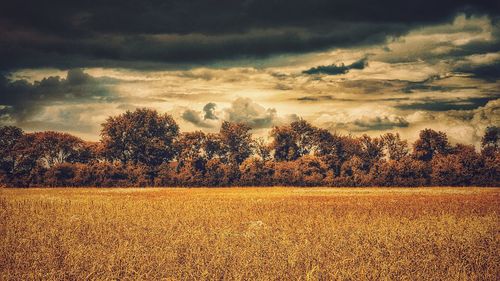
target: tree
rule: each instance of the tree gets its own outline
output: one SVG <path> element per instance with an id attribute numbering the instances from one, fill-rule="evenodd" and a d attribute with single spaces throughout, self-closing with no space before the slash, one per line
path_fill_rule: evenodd
<path id="1" fill-rule="evenodd" d="M 274 158 L 278 161 L 292 161 L 297 159 L 304 155 L 308 155 L 315 150 L 316 142 L 316 134 L 318 129 L 303 119 L 301 119 L 284 126 L 277 126 L 272 129 L 270 135 L 273 139 L 271 145 L 271 149 L 274 150 Z"/>
<path id="2" fill-rule="evenodd" d="M 0 127 L 0 186 L 137 186 L 160 185 L 190 186 L 269 185 L 293 185 L 314 186 L 318 185 L 347 186 L 376 185 L 384 186 L 467 185 L 500 186 L 500 130 L 496 127 L 488 127 L 481 141 L 481 154 L 472 145 L 458 144 L 452 148 L 445 133 L 427 129 L 421 131 L 418 139 L 413 145 L 413 153 L 409 155 L 408 143 L 397 134 L 388 133 L 376 138 L 365 135 L 357 137 L 332 134 L 328 130 L 317 128 L 303 120 L 293 122 L 288 125 L 274 127 L 270 134 L 272 141 L 268 144 L 261 138 L 253 140 L 249 125 L 237 123 L 223 122 L 219 132 L 206 134 L 201 131 L 179 133 L 179 128 L 171 116 L 158 114 L 155 110 L 140 109 L 107 119 L 103 125 L 101 142 L 86 142 L 70 134 L 50 131 L 30 133 L 25 133 L 19 128 L 11 126 Z"/>
<path id="3" fill-rule="evenodd" d="M 342 164 L 348 159 L 359 153 L 359 144 L 357 140 L 355 140 L 348 136 L 341 136 L 331 133 L 327 130 L 323 129 L 317 129 L 315 136 L 316 149 L 314 153 L 317 156 L 327 165 L 328 169 L 332 171 L 332 175 L 330 176 L 336 177 L 340 176 Z"/>
<path id="4" fill-rule="evenodd" d="M 464 186 L 478 183 L 481 172 L 484 167 L 484 163 L 482 159 L 480 154 L 476 152 L 476 150 L 473 145 L 469 145 L 457 144 L 453 150 L 453 154 L 457 159 L 460 164 L 460 169 L 459 174 L 457 178 L 459 179 L 458 185 Z"/>
<path id="5" fill-rule="evenodd" d="M 481 185 L 486 186 L 500 186 L 500 128 L 495 126 L 487 128 L 483 137 L 481 141 L 481 158 L 483 162 L 483 167 L 481 170 L 481 175 L 477 182 Z"/>
<path id="6" fill-rule="evenodd" d="M 328 130 L 322 129 L 318 129 L 315 135 L 315 142 L 317 147 L 314 154 L 322 159 L 324 163 L 326 163 L 329 169 L 334 170 L 338 176 L 337 167 L 340 167 L 340 160 L 338 155 L 342 145 L 340 139 L 335 135 L 331 134 Z"/>
<path id="7" fill-rule="evenodd" d="M 496 153 L 497 155 L 500 151 L 500 128 L 495 126 L 491 127 L 488 127 L 485 132 L 484 136 L 482 138 L 481 142 L 482 154 L 487 157 L 494 158 Z"/>
<path id="8" fill-rule="evenodd" d="M 205 150 L 207 160 L 213 159 L 214 158 L 218 158 L 222 160 L 223 162 L 227 162 L 227 150 L 225 144 L 223 143 L 219 134 L 210 133 L 206 135 L 206 138 L 204 146 L 204 152 Z"/>
<path id="9" fill-rule="evenodd" d="M 167 114 L 160 115 L 156 110 L 148 109 L 137 109 L 133 112 L 129 111 L 123 114 L 113 117 L 109 117 L 103 125 L 101 133 L 101 141 L 103 145 L 103 152 L 106 158 L 111 161 L 119 161 L 122 163 L 143 164 L 151 167 L 156 166 L 169 161 L 176 155 L 173 143 L 179 132 L 179 127 L 171 116 Z"/>
<path id="10" fill-rule="evenodd" d="M 481 144 L 483 148 L 486 147 L 492 147 L 496 149 L 500 147 L 500 128 L 495 126 L 493 126 L 487 128 L 483 137 L 482 136 Z"/>
<path id="11" fill-rule="evenodd" d="M 365 180 L 366 175 L 366 171 L 364 171 L 364 161 L 358 156 L 354 156 L 348 160 L 343 163 L 341 169 L 341 174 L 338 180 L 337 179 L 337 184 L 347 186 L 359 186 L 363 184 Z"/>
<path id="12" fill-rule="evenodd" d="M 298 184 L 304 186 L 317 186 L 322 184 L 326 176 L 327 172 L 327 165 L 318 157 L 311 155 L 305 155 L 295 161 L 296 172 L 296 176 L 295 176 L 298 180 Z"/>
<path id="13" fill-rule="evenodd" d="M 275 185 L 279 185 L 286 186 L 299 184 L 299 178 L 297 178 L 298 173 L 296 171 L 296 165 L 295 161 L 277 161 L 279 162 L 275 162 L 274 167 L 275 169 L 273 177 L 273 184 Z"/>
<path id="14" fill-rule="evenodd" d="M 44 168 L 38 165 L 39 159 L 42 152 L 35 144 L 36 138 L 34 133 L 24 134 L 21 129 L 11 126 L 8 126 L 0 128 L 0 144 L 2 145 L 0 148 L 0 179 L 3 185 L 24 187 L 25 186 L 29 186 L 32 181 L 32 179 L 38 181 L 44 172 Z"/>
<path id="15" fill-rule="evenodd" d="M 13 126 L 4 126 L 0 128 L 0 161 L 11 161 L 12 156 L 11 155 L 13 150 L 15 146 L 20 140 L 23 137 L 24 133 L 20 128 Z"/>
<path id="16" fill-rule="evenodd" d="M 12 126 L 5 126 L 0 128 L 0 182 L 9 182 L 15 171 L 17 156 L 16 154 L 18 153 L 16 148 L 19 147 L 19 143 L 21 142 L 24 135 L 23 131 L 20 128 Z"/>
<path id="17" fill-rule="evenodd" d="M 297 146 L 298 150 L 298 157 L 302 156 L 307 155 L 313 151 L 316 144 L 315 140 L 315 136 L 317 128 L 313 126 L 305 120 L 301 119 L 290 123 L 290 127 L 293 132 L 294 140 Z"/>
<path id="18" fill-rule="evenodd" d="M 175 169 L 175 173 L 172 175 L 172 179 L 175 185 L 182 186 L 202 186 L 206 178 L 205 168 L 205 164 L 195 161 L 188 161 L 190 162 L 185 162 L 182 166 L 178 165 Z"/>
<path id="19" fill-rule="evenodd" d="M 271 144 L 271 148 L 274 152 L 274 159 L 277 161 L 291 161 L 295 160 L 299 157 L 300 153 L 299 148 L 296 142 L 296 134 L 290 126 L 276 126 L 271 131 L 270 135 L 273 140 Z"/>
<path id="20" fill-rule="evenodd" d="M 359 142 L 360 146 L 359 156 L 363 162 L 363 170 L 368 172 L 375 162 L 379 161 L 384 155 L 383 149 L 384 145 L 383 141 L 379 138 L 372 138 L 365 134 L 359 138 Z"/>
<path id="21" fill-rule="evenodd" d="M 274 173 L 274 170 L 271 163 L 255 157 L 250 157 L 245 160 L 240 166 L 240 174 L 241 172 L 240 183 L 242 185 L 249 186 L 253 186 L 270 185 L 271 183 L 270 179 L 271 179 Z"/>
<path id="22" fill-rule="evenodd" d="M 102 161 L 104 161 L 103 154 L 103 150 L 102 143 L 98 142 L 85 141 L 83 144 L 83 147 L 79 154 L 77 154 L 74 158 L 74 162 L 83 163 L 92 163 Z"/>
<path id="23" fill-rule="evenodd" d="M 240 177 L 239 167 L 235 165 L 230 163 L 226 163 L 222 162 L 220 158 L 213 158 L 207 162 L 206 167 L 206 174 L 203 179 L 203 183 L 208 186 L 228 186 L 237 183 Z"/>
<path id="24" fill-rule="evenodd" d="M 158 167 L 158 172 L 157 176 L 154 180 L 155 187 L 156 186 L 176 186 L 181 185 L 177 182 L 176 181 L 176 177 L 177 163 L 173 162 L 169 162 L 171 163 L 164 163 Z"/>
<path id="25" fill-rule="evenodd" d="M 252 151 L 252 142 L 250 130 L 251 129 L 248 125 L 241 123 L 235 123 L 224 121 L 221 126 L 219 134 L 220 140 L 224 147 L 224 150 L 227 154 L 227 158 L 231 164 L 235 164 L 238 166 L 246 159 L 251 155 Z"/>
<path id="26" fill-rule="evenodd" d="M 204 172 L 204 167 L 207 160 L 206 157 L 206 153 L 204 149 L 207 138 L 205 134 L 201 131 L 197 131 L 193 132 L 189 132 L 181 134 L 175 145 L 177 153 L 178 167 L 182 167 L 186 165 L 190 165 L 190 166 L 203 174 Z"/>
<path id="27" fill-rule="evenodd" d="M 483 165 L 479 154 L 477 153 L 472 145 L 465 145 L 459 144 L 453 149 L 453 153 L 445 155 L 438 155 L 432 159 L 432 172 L 431 176 L 432 180 L 432 184 L 437 185 L 464 186 L 473 184 L 477 181 Z"/>
<path id="28" fill-rule="evenodd" d="M 409 156 L 405 156 L 398 160 L 387 160 L 383 159 L 375 163 L 371 169 L 368 177 L 365 183 L 369 185 L 382 186 L 421 186 L 429 184 L 430 164 L 427 162 L 417 160 Z"/>
<path id="29" fill-rule="evenodd" d="M 177 164 L 175 170 L 178 173 L 172 177 L 181 184 L 186 185 L 199 185 L 202 183 L 205 173 L 205 166 L 207 161 L 205 148 L 207 137 L 202 131 L 197 131 L 193 132 L 181 133 L 175 144 L 177 155 Z"/>
<path id="30" fill-rule="evenodd" d="M 114 187 L 121 186 L 119 187 L 142 186 L 151 185 L 150 179 L 147 176 L 147 172 L 145 167 L 141 165 L 124 164 L 117 162 L 113 163 L 107 162 L 94 162 L 96 163 L 82 164 L 73 164 L 72 166 L 77 168 L 74 176 L 72 180 L 74 186 L 84 186 L 107 187 Z M 60 164 L 50 169 L 56 171 L 60 168 Z M 62 176 L 63 174 L 58 175 Z"/>
<path id="31" fill-rule="evenodd" d="M 393 134 L 395 133 L 387 133 L 381 136 L 386 152 L 386 154 L 390 160 L 395 160 L 397 161 L 408 155 L 409 152 L 408 143 L 406 140 L 401 140 L 399 133 Z"/>
<path id="32" fill-rule="evenodd" d="M 500 154 L 498 152 L 492 155 L 486 155 L 482 154 L 481 157 L 483 160 L 484 165 L 481 171 L 479 179 L 477 181 L 478 184 L 484 186 L 500 186 Z"/>
<path id="33" fill-rule="evenodd" d="M 68 163 L 58 163 L 51 167 L 45 174 L 44 178 L 46 185 L 55 187 L 59 187 L 78 186 L 78 183 L 74 180 L 76 176 L 78 167 L 77 165 Z"/>
<path id="34" fill-rule="evenodd" d="M 38 153 L 38 158 L 39 164 L 47 168 L 53 167 L 53 166 L 67 162 L 70 163 L 74 163 L 82 161 L 86 162 L 87 160 L 84 155 L 87 148 L 84 141 L 79 138 L 66 133 L 50 131 L 38 132 L 32 134 L 34 138 L 32 145 Z"/>
<path id="35" fill-rule="evenodd" d="M 415 142 L 413 146 L 414 148 L 414 157 L 419 160 L 426 161 L 431 161 L 434 156 L 438 154 L 445 155 L 451 152 L 451 147 L 448 141 L 447 135 L 443 132 L 437 132 L 431 129 L 425 129 L 420 132 L 419 137 Z"/>
<path id="36" fill-rule="evenodd" d="M 253 141 L 253 145 L 252 146 L 254 150 L 253 154 L 254 154 L 259 157 L 259 158 L 265 162 L 270 160 L 271 158 L 271 146 L 266 143 L 265 142 L 263 138 L 258 138 Z"/>

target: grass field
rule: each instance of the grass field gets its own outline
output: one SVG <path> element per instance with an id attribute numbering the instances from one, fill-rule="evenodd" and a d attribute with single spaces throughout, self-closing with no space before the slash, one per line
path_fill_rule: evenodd
<path id="1" fill-rule="evenodd" d="M 0 279 L 105 279 L 232 280 L 362 280 L 367 279 L 444 280 L 498 280 L 500 276 L 500 189 L 486 188 L 423 188 L 419 189 L 345 188 L 223 188 L 217 189 L 0 189 Z"/>

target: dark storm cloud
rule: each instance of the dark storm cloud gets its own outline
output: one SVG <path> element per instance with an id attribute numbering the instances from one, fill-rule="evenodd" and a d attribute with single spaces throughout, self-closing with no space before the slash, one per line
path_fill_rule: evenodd
<path id="1" fill-rule="evenodd" d="M 58 76 L 53 76 L 31 83 L 25 80 L 11 80 L 4 76 L 0 76 L 0 120 L 8 121 L 23 122 L 28 120 L 34 115 L 47 106 L 62 104 L 80 104 L 86 102 L 110 102 L 117 99 L 105 85 L 115 83 L 114 79 L 106 78 L 97 78 L 93 77 L 79 69 L 72 69 L 67 72 L 66 78 L 61 78 Z"/>
<path id="2" fill-rule="evenodd" d="M 424 61 L 433 64 L 445 61 L 449 63 L 454 63 L 461 60 L 467 56 L 500 52 L 500 15 L 494 13 L 485 18 L 477 14 L 469 16 L 461 15 L 454 20 L 453 24 L 449 24 L 430 26 L 426 29 L 415 29 L 414 31 L 421 36 L 420 40 L 415 41 L 411 44 L 407 45 L 402 51 L 397 49 L 393 50 L 386 46 L 386 53 L 377 55 L 374 59 L 390 63 L 397 63 L 420 62 Z M 458 35 L 463 33 L 487 35 L 484 37 L 468 38 L 462 37 L 467 40 L 458 44 L 452 40 L 436 40 L 431 37 L 427 40 L 425 37 L 431 35 L 440 35 L 444 38 L 449 35 Z M 393 41 L 398 42 L 398 38 Z"/>
<path id="3" fill-rule="evenodd" d="M 203 0 L 185 1 L 172 0 L 166 1 L 146 0 L 71 1 L 53 0 L 44 1 L 27 0 L 23 1 L 3 1 L 0 11 L 0 70 L 11 70 L 16 68 L 50 66 L 62 68 L 93 66 L 118 66 L 140 68 L 161 67 L 203 63 L 215 60 L 266 56 L 279 53 L 303 52 L 331 47 L 345 47 L 384 41 L 387 35 L 399 35 L 416 26 L 449 20 L 458 12 L 465 11 L 498 15 L 500 8 L 496 1 L 460 1 L 456 0 L 434 1 L 429 0 L 408 2 L 396 0 L 376 1 L 346 0 L 293 0 L 289 1 L 275 0 L 232 0 L 210 1 Z"/>
<path id="4" fill-rule="evenodd" d="M 309 101 L 311 102 L 328 100 L 332 100 L 333 98 L 332 96 L 324 95 L 320 96 L 305 96 L 297 98 L 295 99 L 298 101 Z"/>
<path id="5" fill-rule="evenodd" d="M 408 127 L 410 123 L 402 117 L 398 116 L 394 117 L 382 116 L 383 117 L 377 116 L 378 117 L 366 118 L 361 118 L 354 121 L 353 123 L 357 128 L 357 129 L 361 131 L 370 130 L 386 130 L 401 127 Z"/>
<path id="6" fill-rule="evenodd" d="M 314 74 L 321 74 L 334 75 L 345 74 L 349 72 L 349 70 L 354 69 L 359 69 L 359 70 L 363 69 L 367 66 L 367 62 L 366 59 L 361 59 L 349 65 L 344 65 L 343 63 L 338 65 L 334 64 L 326 66 L 322 66 L 314 67 L 304 71 L 302 72 L 305 74 L 313 75 Z"/>
<path id="7" fill-rule="evenodd" d="M 72 1 L 54 0 L 40 1 L 27 0 L 23 1 L 12 1 L 4 3 L 0 15 L 20 25 L 35 26 L 40 30 L 55 31 L 61 34 L 72 34 L 76 31 L 83 32 L 99 31 L 110 33 L 176 33 L 183 34 L 196 32 L 203 33 L 239 32 L 256 27 L 299 25 L 313 21 L 323 21 L 331 19 L 342 21 L 402 22 L 420 22 L 441 20 L 457 10 L 467 8 L 472 10 L 497 12 L 500 8 L 496 1 L 480 0 L 472 1 L 456 0 L 432 1 L 428 0 L 407 2 L 396 0 L 373 1 L 351 0 L 313 0 L 309 1 L 297 0 L 284 1 L 280 0 L 231 0 L 211 1 L 201 0 L 187 1 L 169 0 L 165 1 L 145 0 Z"/>
<path id="8" fill-rule="evenodd" d="M 396 108 L 404 110 L 414 110 L 437 111 L 462 110 L 472 110 L 486 105 L 489 101 L 498 99 L 500 97 L 499 93 L 488 97 L 466 98 L 462 99 L 448 100 L 420 100 L 413 103 L 407 104 L 397 105 Z"/>
<path id="9" fill-rule="evenodd" d="M 396 97 L 392 98 L 385 98 L 381 97 L 373 98 L 367 98 L 360 100 L 361 99 L 349 98 L 335 98 L 334 96 L 328 95 L 318 95 L 316 96 L 305 96 L 294 99 L 294 100 L 301 101 L 317 102 L 318 101 L 330 101 L 351 102 L 357 102 L 361 101 L 366 102 L 387 102 L 385 101 L 394 102 L 405 101 L 410 99 L 409 97 L 399 98 Z"/>
<path id="10" fill-rule="evenodd" d="M 339 130 L 345 130 L 353 132 L 380 131 L 401 128 L 409 127 L 411 125 L 405 118 L 401 116 L 389 115 L 383 115 L 381 116 L 377 116 L 369 117 L 365 116 L 348 122 L 330 122 L 328 125 L 329 129 L 334 131 Z"/>
<path id="11" fill-rule="evenodd" d="M 367 94 L 370 94 L 384 92 L 390 89 L 394 89 L 400 87 L 404 87 L 411 83 L 410 81 L 404 80 L 377 79 L 365 79 L 351 80 L 347 79 L 340 82 L 343 88 L 348 89 L 351 91 L 360 92 Z"/>
<path id="12" fill-rule="evenodd" d="M 494 82 L 498 80 L 500 77 L 500 61 L 497 61 L 482 65 L 478 65 L 472 66 L 473 65 L 463 66 L 455 69 L 455 71 L 469 73 L 473 75 L 474 77 L 488 81 Z"/>
<path id="13" fill-rule="evenodd" d="M 218 118 L 215 114 L 215 112 L 216 104 L 212 102 L 209 103 L 208 103 L 203 107 L 204 115 L 204 119 L 215 120 L 219 119 Z"/>
<path id="14" fill-rule="evenodd" d="M 142 69 L 163 68 L 180 68 L 227 59 L 263 58 L 273 54 L 304 52 L 326 48 L 332 46 L 342 47 L 383 42 L 388 34 L 402 34 L 407 27 L 389 23 L 372 24 L 362 23 L 336 23 L 332 29 L 326 30 L 321 26 L 294 27 L 259 30 L 252 30 L 242 33 L 212 34 L 204 34 L 196 33 L 183 35 L 177 34 L 138 35 L 132 34 L 93 34 L 85 37 L 67 38 L 58 37 L 54 38 L 46 38 L 44 34 L 31 34 L 27 36 L 10 35 L 11 39 L 6 39 L 10 36 L 0 37 L 0 48 L 0 55 L 4 58 L 0 63 L 0 70 L 33 67 L 46 67 L 67 68 L 84 66 L 89 67 L 107 66 L 114 67 L 126 67 Z"/>
<path id="15" fill-rule="evenodd" d="M 470 85 L 460 86 L 452 84 L 446 84 L 446 79 L 453 78 L 453 75 L 440 77 L 441 76 L 432 75 L 426 79 L 419 81 L 413 81 L 398 79 L 386 79 L 370 80 L 366 79 L 352 80 L 345 80 L 340 82 L 344 88 L 362 92 L 366 94 L 386 93 L 390 91 L 397 93 L 411 94 L 423 92 L 427 93 L 431 92 L 442 93 L 448 93 L 465 90 L 479 90 L 478 85 Z M 386 99 L 380 97 L 375 100 L 382 101 Z M 441 81 L 441 85 L 436 83 Z"/>
<path id="16" fill-rule="evenodd" d="M 450 78 L 446 77 L 432 76 L 422 81 L 415 81 L 417 82 L 409 81 L 399 81 L 401 84 L 402 82 L 407 83 L 405 87 L 401 88 L 401 91 L 408 94 L 418 92 L 450 92 L 459 90 L 472 89 L 477 89 L 477 86 L 453 86 L 437 85 L 431 84 L 435 81 Z"/>
<path id="17" fill-rule="evenodd" d="M 337 101 L 348 102 L 359 101 L 359 99 L 339 98 L 337 98 L 331 95 L 316 95 L 312 96 L 303 96 L 298 98 L 294 98 L 294 100 L 304 102 L 332 101 Z M 382 99 L 377 99 L 377 101 L 380 101 Z"/>
<path id="18" fill-rule="evenodd" d="M 453 89 L 456 89 L 456 87 L 451 87 L 439 85 L 427 85 L 419 83 L 413 83 L 408 86 L 403 88 L 401 92 L 408 93 L 414 93 L 415 91 L 434 92 L 440 92 L 449 91 Z M 466 87 L 469 88 L 475 88 L 473 87 Z"/>

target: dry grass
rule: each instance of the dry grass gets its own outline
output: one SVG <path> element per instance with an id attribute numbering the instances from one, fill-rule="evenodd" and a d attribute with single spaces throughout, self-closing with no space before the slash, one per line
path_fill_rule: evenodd
<path id="1" fill-rule="evenodd" d="M 497 280 L 500 275 L 500 189 L 484 188 L 361 189 L 279 188 L 234 188 L 230 189 L 0 189 L 0 279 L 127 279 L 268 280 L 395 279 L 418 280 L 441 279 L 455 280 L 468 279 Z"/>

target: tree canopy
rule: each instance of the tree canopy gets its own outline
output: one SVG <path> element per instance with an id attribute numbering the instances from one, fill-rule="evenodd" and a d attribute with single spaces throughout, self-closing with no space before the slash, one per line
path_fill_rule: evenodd
<path id="1" fill-rule="evenodd" d="M 496 127 L 489 127 L 482 138 L 480 151 L 471 145 L 451 144 L 445 133 L 428 129 L 421 130 L 418 139 L 411 145 L 396 133 L 387 133 L 379 137 L 340 135 L 314 126 L 302 119 L 291 123 L 274 127 L 269 134 L 269 143 L 263 138 L 253 138 L 251 128 L 246 124 L 223 121 L 218 133 L 206 133 L 199 131 L 181 133 L 175 120 L 169 114 L 161 114 L 151 109 L 139 109 L 108 118 L 102 126 L 101 140 L 97 142 L 88 142 L 66 133 L 52 131 L 25 133 L 19 128 L 10 126 L 0 127 L 0 185 L 7 186 L 231 186 L 240 185 L 263 186 L 282 185 L 305 186 L 416 186 L 441 185 L 467 186 L 471 185 L 500 186 L 500 130 Z"/>
<path id="2" fill-rule="evenodd" d="M 106 158 L 110 161 L 119 161 L 123 163 L 142 164 L 150 166 L 159 165 L 170 160 L 175 156 L 175 152 L 173 148 L 174 141 L 179 133 L 179 127 L 171 116 L 165 114 L 161 115 L 155 110 L 144 108 L 133 111 L 129 111 L 118 116 L 108 118 L 104 124 L 102 124 L 101 139 L 103 146 L 103 152 Z"/>

